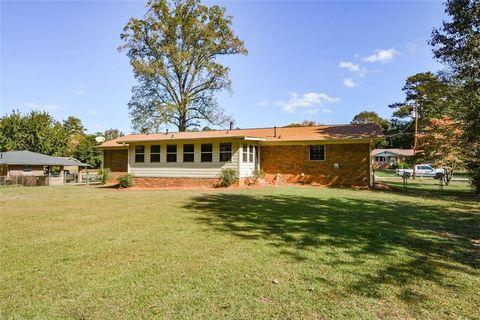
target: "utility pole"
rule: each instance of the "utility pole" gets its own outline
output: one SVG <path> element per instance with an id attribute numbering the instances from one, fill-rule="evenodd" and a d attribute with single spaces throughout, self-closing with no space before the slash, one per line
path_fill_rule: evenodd
<path id="1" fill-rule="evenodd" d="M 413 160 L 414 158 L 413 165 L 413 175 L 412 177 L 415 181 L 416 175 L 416 153 L 417 145 L 418 125 L 418 106 L 419 105 L 415 104 L 414 109 L 414 114 L 415 120 L 414 118 L 415 124 L 414 142 L 413 145 Z"/>

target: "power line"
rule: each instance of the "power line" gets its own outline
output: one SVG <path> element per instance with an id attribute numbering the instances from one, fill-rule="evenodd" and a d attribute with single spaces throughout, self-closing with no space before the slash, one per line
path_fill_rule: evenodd
<path id="1" fill-rule="evenodd" d="M 410 122 L 408 126 L 404 128 L 401 132 L 389 135 L 385 135 L 385 138 L 390 137 L 392 137 L 400 135 L 411 135 L 415 133 L 411 132 L 405 133 L 405 131 L 413 124 L 413 120 L 412 122 Z"/>

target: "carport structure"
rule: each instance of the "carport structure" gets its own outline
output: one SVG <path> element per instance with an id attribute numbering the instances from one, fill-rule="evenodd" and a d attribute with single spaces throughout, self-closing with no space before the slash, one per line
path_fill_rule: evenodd
<path id="1" fill-rule="evenodd" d="M 64 167 L 78 167 L 78 174 L 73 180 L 73 182 L 81 182 L 82 169 L 89 166 L 89 165 L 74 159 L 69 158 L 55 157 L 24 150 L 22 151 L 9 151 L 0 153 L 0 175 L 4 181 L 17 181 L 21 180 L 21 184 L 30 185 L 57 185 L 66 183 L 66 176 Z"/>

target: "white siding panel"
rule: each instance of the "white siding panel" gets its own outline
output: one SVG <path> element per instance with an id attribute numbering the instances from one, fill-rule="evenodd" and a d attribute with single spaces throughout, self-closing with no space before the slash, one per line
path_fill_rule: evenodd
<path id="1" fill-rule="evenodd" d="M 205 141 L 200 142 L 196 141 L 188 141 L 165 143 L 138 143 L 137 145 L 145 145 L 145 163 L 135 163 L 135 143 L 131 145 L 129 155 L 130 173 L 138 177 L 155 177 L 208 178 L 213 178 L 218 177 L 223 168 L 231 168 L 237 170 L 239 169 L 239 156 L 238 149 L 239 145 L 237 141 L 220 141 L 223 142 L 232 142 L 232 160 L 229 162 L 219 162 L 219 141 Z M 213 143 L 213 162 L 201 162 L 201 143 Z M 195 144 L 195 162 L 183 162 L 183 144 Z M 166 148 L 167 144 L 177 144 L 177 162 L 166 162 Z M 160 162 L 150 163 L 150 145 L 160 145 Z"/>
<path id="2" fill-rule="evenodd" d="M 239 173 L 240 177 L 245 178 L 243 177 L 248 177 L 252 176 L 254 169 L 254 164 L 252 163 L 240 163 L 240 168 Z"/>

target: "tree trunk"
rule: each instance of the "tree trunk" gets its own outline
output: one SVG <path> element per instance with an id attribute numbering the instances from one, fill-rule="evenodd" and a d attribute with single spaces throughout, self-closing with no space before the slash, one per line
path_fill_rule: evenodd
<path id="1" fill-rule="evenodd" d="M 187 127 L 186 115 L 185 113 L 181 113 L 179 117 L 178 128 L 179 132 L 183 132 L 186 131 Z"/>

